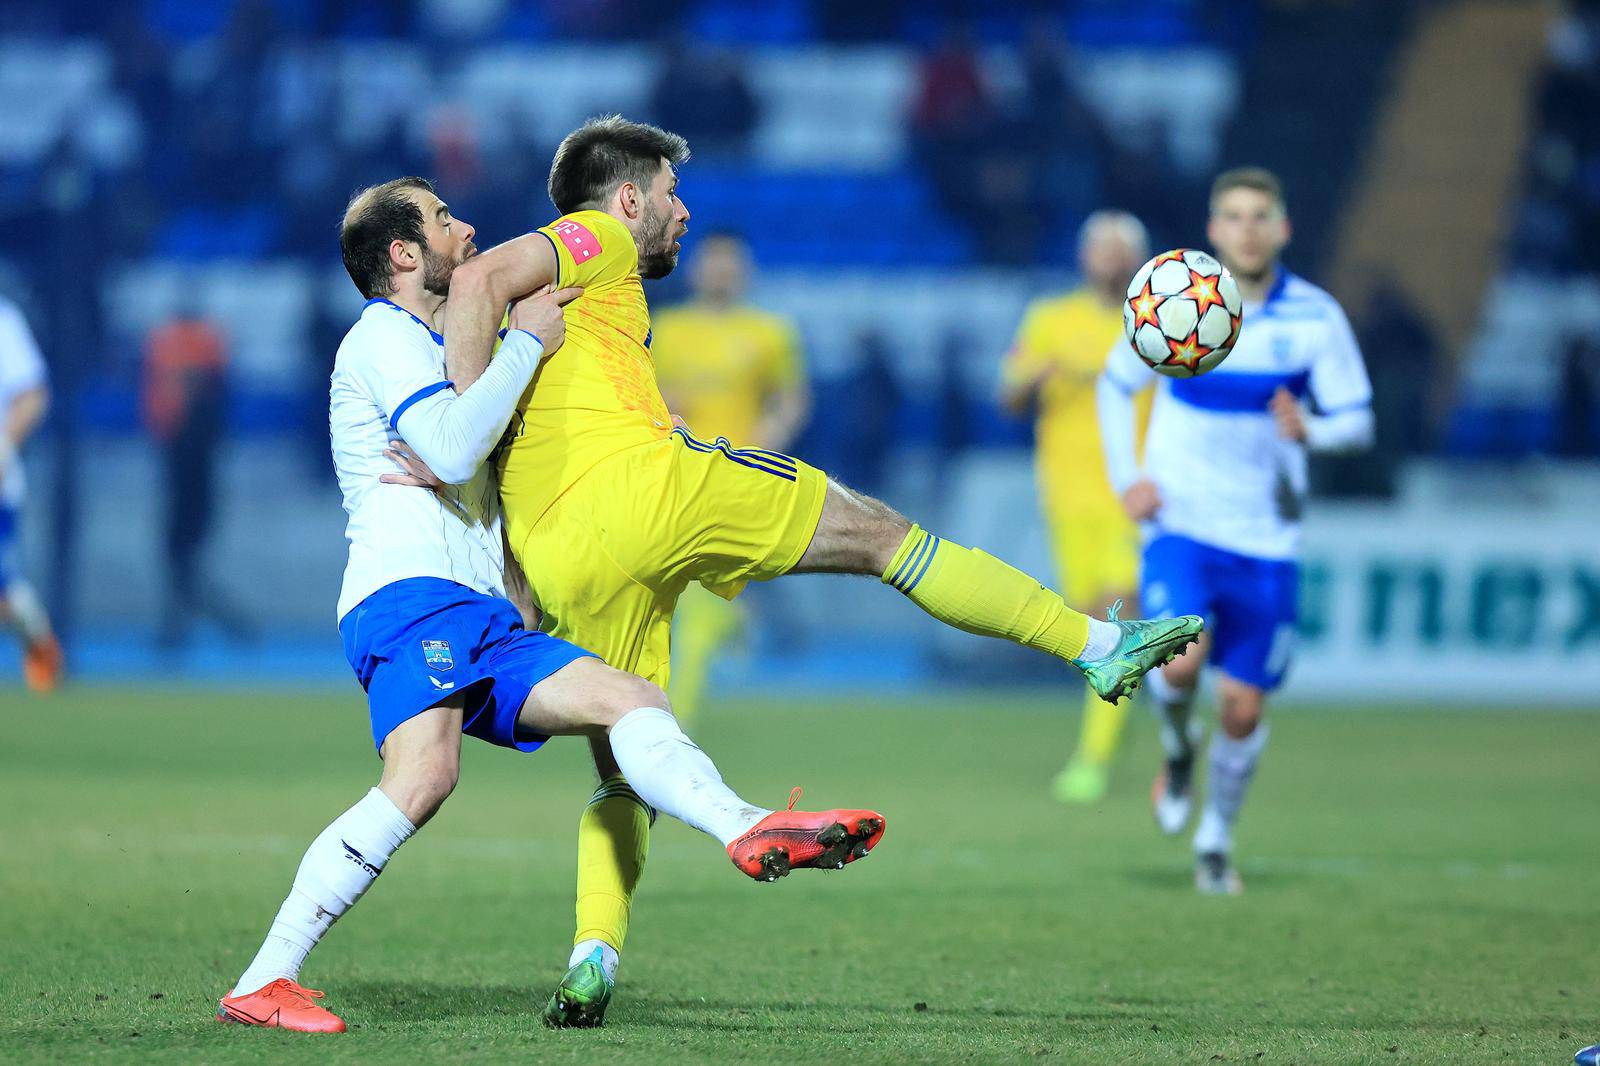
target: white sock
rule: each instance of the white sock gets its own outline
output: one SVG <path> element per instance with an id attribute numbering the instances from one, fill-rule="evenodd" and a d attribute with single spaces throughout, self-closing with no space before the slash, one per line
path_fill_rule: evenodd
<path id="1" fill-rule="evenodd" d="M 1232 850 L 1231 830 L 1237 819 L 1269 732 L 1266 723 L 1262 722 L 1246 738 L 1236 739 L 1217 729 L 1210 744 L 1207 798 L 1193 843 L 1195 853 L 1219 852 L 1228 853 Z"/>
<path id="2" fill-rule="evenodd" d="M 601 953 L 599 963 L 608 980 L 615 981 L 620 959 L 618 951 L 607 942 L 597 939 L 586 939 L 574 945 L 568 964 L 569 968 L 587 959 L 597 950 Z"/>
<path id="3" fill-rule="evenodd" d="M 1092 661 L 1107 657 L 1114 652 L 1121 638 L 1121 629 L 1114 623 L 1089 616 L 1088 621 L 1088 634 L 1085 647 L 1079 658 L 1084 661 Z"/>
<path id="4" fill-rule="evenodd" d="M 310 845 L 297 871 L 292 887 L 257 955 L 235 986 L 235 995 L 253 992 L 279 978 L 297 979 L 306 956 L 337 919 L 367 891 L 396 849 L 415 832 L 415 827 L 380 789 L 373 787 L 364 798 L 329 825 Z"/>
<path id="5" fill-rule="evenodd" d="M 719 839 L 726 846 L 772 811 L 747 804 L 726 786 L 712 761 L 681 730 L 674 716 L 661 708 L 642 707 L 629 712 L 612 726 L 609 738 L 614 759 L 629 784 L 645 803 Z"/>
<path id="6" fill-rule="evenodd" d="M 28 581 L 16 580 L 4 590 L 6 601 L 16 625 L 24 640 L 30 644 L 50 636 L 51 631 L 48 617 L 36 592 Z"/>
<path id="7" fill-rule="evenodd" d="M 1180 759 L 1192 754 L 1202 732 L 1198 724 L 1192 721 L 1190 715 L 1196 687 L 1180 688 L 1172 684 L 1159 668 L 1146 674 L 1145 683 L 1155 702 L 1160 726 L 1159 733 L 1164 752 L 1169 759 Z"/>

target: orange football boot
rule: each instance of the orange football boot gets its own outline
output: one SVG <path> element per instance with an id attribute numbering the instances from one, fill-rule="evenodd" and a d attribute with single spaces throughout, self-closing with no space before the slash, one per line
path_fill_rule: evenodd
<path id="1" fill-rule="evenodd" d="M 323 997 L 324 992 L 306 988 L 286 978 L 278 978 L 253 993 L 237 996 L 230 994 L 220 1000 L 217 1018 L 219 1022 L 281 1028 L 308 1033 L 340 1033 L 346 1030 L 345 1021 L 313 1001 Z"/>
<path id="2" fill-rule="evenodd" d="M 838 869 L 868 854 L 881 838 L 886 827 L 883 815 L 867 810 L 832 810 L 820 812 L 795 811 L 793 807 L 802 792 L 797 787 L 792 793 L 788 809 L 768 815 L 726 848 L 731 859 L 740 870 L 757 881 L 772 882 L 796 868 Z"/>
<path id="3" fill-rule="evenodd" d="M 27 686 L 36 693 L 47 693 L 53 691 L 60 685 L 64 670 L 64 656 L 60 645 L 54 635 L 47 635 L 28 644 L 24 653 L 24 675 Z"/>

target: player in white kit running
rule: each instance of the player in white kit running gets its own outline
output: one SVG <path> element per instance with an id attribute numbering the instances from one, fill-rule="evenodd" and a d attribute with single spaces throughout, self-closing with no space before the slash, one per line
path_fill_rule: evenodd
<path id="1" fill-rule="evenodd" d="M 1156 377 L 1125 342 L 1116 345 L 1096 391 L 1109 475 L 1129 515 L 1145 529 L 1140 601 L 1152 618 L 1192 612 L 1206 617 L 1206 632 L 1196 647 L 1150 676 L 1149 687 L 1161 710 L 1165 766 L 1153 789 L 1156 817 L 1163 831 L 1176 835 L 1190 819 L 1193 759 L 1201 731 L 1189 716 L 1202 664 L 1209 662 L 1216 673 L 1220 728 L 1210 744 L 1208 793 L 1194 838 L 1196 888 L 1208 893 L 1238 893 L 1243 887 L 1232 861 L 1232 830 L 1269 732 L 1262 720 L 1267 694 L 1282 684 L 1295 640 L 1300 520 L 1307 489 L 1307 454 L 1368 448 L 1373 438 L 1370 383 L 1347 317 L 1329 294 L 1283 268 L 1277 258 L 1291 234 L 1281 184 L 1269 171 L 1248 167 L 1221 174 L 1212 186 L 1208 239 L 1237 281 L 1245 302 L 1243 330 L 1228 359 L 1207 375 L 1183 379 Z M 1135 455 L 1133 397 L 1151 383 L 1157 386 L 1141 470 Z"/>

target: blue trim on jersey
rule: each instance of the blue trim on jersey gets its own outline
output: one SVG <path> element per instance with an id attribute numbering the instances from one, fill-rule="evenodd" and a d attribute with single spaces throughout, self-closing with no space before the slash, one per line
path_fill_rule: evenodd
<path id="1" fill-rule="evenodd" d="M 1371 408 L 1371 397 L 1360 400 L 1355 401 L 1332 408 L 1319 409 L 1319 413 L 1324 416 L 1339 414 L 1353 411 Z"/>
<path id="2" fill-rule="evenodd" d="M 371 299 L 364 305 L 363 310 L 377 304 L 385 304 L 405 314 L 428 331 L 434 342 L 442 346 L 444 342 L 443 336 L 435 331 L 425 322 L 408 310 L 400 306 L 390 299 L 380 297 Z"/>
<path id="3" fill-rule="evenodd" d="M 1279 264 L 1274 281 L 1263 299 L 1261 310 L 1264 314 L 1274 302 L 1282 298 L 1293 275 Z"/>
<path id="4" fill-rule="evenodd" d="M 1309 370 L 1291 373 L 1216 372 L 1196 377 L 1171 379 L 1169 392 L 1173 398 L 1194 407 L 1216 411 L 1230 412 L 1266 413 L 1271 398 L 1279 388 L 1286 388 L 1299 399 L 1307 393 L 1309 382 Z"/>
<path id="5" fill-rule="evenodd" d="M 398 433 L 398 420 L 412 405 L 421 400 L 453 387 L 453 383 L 446 380 L 422 388 L 413 393 L 398 405 L 390 420 L 390 428 Z"/>
<path id="6" fill-rule="evenodd" d="M 550 243 L 555 259 L 555 277 L 553 283 L 553 288 L 560 288 L 560 255 L 554 239 L 550 235 L 542 230 L 535 230 L 534 232 L 544 237 Z"/>

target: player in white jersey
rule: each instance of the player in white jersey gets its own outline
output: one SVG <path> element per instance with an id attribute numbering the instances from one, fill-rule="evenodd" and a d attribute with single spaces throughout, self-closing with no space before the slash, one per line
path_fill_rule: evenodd
<path id="1" fill-rule="evenodd" d="M 503 345 L 484 373 L 459 393 L 447 376 L 443 338 L 436 326 L 455 269 L 475 251 L 472 227 L 456 218 L 422 178 L 403 178 L 359 192 L 347 208 L 340 236 L 345 266 L 368 303 L 339 348 L 330 387 L 330 436 L 348 522 L 349 558 L 337 610 L 346 655 L 368 696 L 373 738 L 384 764 L 379 785 L 324 830 L 305 853 L 292 887 L 256 957 L 219 1006 L 218 1020 L 319 1032 L 343 1032 L 344 1021 L 314 1002 L 322 995 L 297 983 L 309 950 L 376 879 L 395 850 L 435 813 L 457 784 L 461 734 L 530 753 L 555 734 L 604 738 L 638 799 L 718 838 L 723 844 L 778 839 L 808 812 L 777 813 L 745 803 L 725 785 L 711 760 L 681 732 L 659 687 L 606 665 L 581 648 L 524 626 L 523 614 L 506 597 L 499 502 L 492 472 L 485 464 L 540 363 L 565 339 L 561 306 L 582 290 L 566 289 L 513 303 Z M 387 460 L 402 443 L 446 483 L 436 492 L 420 491 Z"/>
<path id="2" fill-rule="evenodd" d="M 23 647 L 25 681 L 31 689 L 42 692 L 52 690 L 60 683 L 63 655 L 38 595 L 22 575 L 17 543 L 26 486 L 20 455 L 21 448 L 42 422 L 48 407 L 49 393 L 44 362 L 23 314 L 13 302 L 0 297 L 0 626 L 12 627 Z"/>
<path id="3" fill-rule="evenodd" d="M 1131 518 L 1142 523 L 1146 540 L 1141 577 L 1141 603 L 1153 617 L 1196 612 L 1208 620 L 1198 645 L 1151 676 L 1149 688 L 1160 706 L 1166 765 L 1152 792 L 1158 821 L 1165 833 L 1180 833 L 1189 819 L 1192 767 L 1200 731 L 1189 714 L 1201 667 L 1209 661 L 1216 673 L 1220 728 L 1210 744 L 1208 793 L 1194 839 L 1197 887 L 1203 892 L 1236 894 L 1243 887 L 1232 861 L 1232 830 L 1268 734 L 1262 718 L 1267 695 L 1285 678 L 1294 642 L 1301 509 L 1307 492 L 1307 453 L 1368 448 L 1373 436 L 1370 384 L 1349 321 L 1331 295 L 1285 270 L 1277 260 L 1291 233 L 1280 182 L 1266 170 L 1248 168 L 1222 173 L 1212 187 L 1208 237 L 1218 256 L 1236 277 L 1246 305 L 1240 341 L 1218 369 L 1197 378 L 1156 377 L 1124 342 L 1115 346 L 1097 390 L 1109 475 Z M 1140 470 L 1134 448 L 1134 395 L 1153 383 L 1157 389 Z"/>

